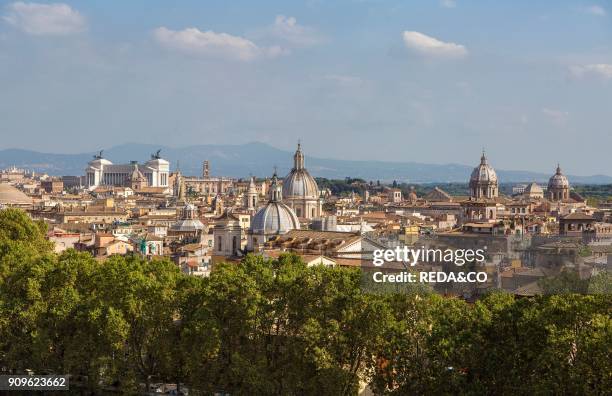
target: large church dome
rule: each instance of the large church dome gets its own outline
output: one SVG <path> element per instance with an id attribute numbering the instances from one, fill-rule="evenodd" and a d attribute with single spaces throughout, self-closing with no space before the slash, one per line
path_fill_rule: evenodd
<path id="1" fill-rule="evenodd" d="M 560 167 L 558 164 L 556 171 L 556 173 L 549 179 L 548 188 L 549 190 L 554 189 L 565 188 L 569 188 L 569 182 L 567 178 L 562 172 Z"/>
<path id="2" fill-rule="evenodd" d="M 479 166 L 475 167 L 471 174 L 469 184 L 471 197 L 477 199 L 492 199 L 498 197 L 498 181 L 496 173 L 492 166 L 489 165 L 483 150 Z"/>
<path id="3" fill-rule="evenodd" d="M 298 219 L 294 212 L 286 205 L 280 202 L 270 202 L 256 213 L 251 223 L 252 232 L 258 234 L 283 234 L 291 230 L 300 228 L 300 224 Z"/>
<path id="4" fill-rule="evenodd" d="M 284 179 L 282 189 L 282 195 L 283 199 L 319 199 L 319 192 L 317 184 L 314 179 L 305 168 L 304 163 L 304 155 L 301 149 L 301 146 L 298 142 L 298 147 L 296 152 L 294 155 L 294 167 Z"/>
<path id="5" fill-rule="evenodd" d="M 251 222 L 251 231 L 255 234 L 273 235 L 283 234 L 293 229 L 300 229 L 300 224 L 299 219 L 290 207 L 280 201 L 281 192 L 278 183 L 276 174 L 274 174 L 270 188 L 270 200 L 267 205 L 259 210 L 254 216 Z"/>
<path id="6" fill-rule="evenodd" d="M 495 170 L 489 164 L 483 151 L 480 164 L 472 171 L 470 179 L 470 183 L 481 183 L 485 182 L 496 183 L 497 181 L 497 176 Z"/>

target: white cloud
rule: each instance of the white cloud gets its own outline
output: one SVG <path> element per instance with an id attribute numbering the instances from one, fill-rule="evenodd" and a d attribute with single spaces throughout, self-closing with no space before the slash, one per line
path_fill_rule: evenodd
<path id="1" fill-rule="evenodd" d="M 440 3 L 441 6 L 445 8 L 455 8 L 456 6 L 456 1 L 454 0 L 441 0 Z"/>
<path id="2" fill-rule="evenodd" d="M 286 45 L 296 47 L 304 47 L 316 45 L 323 41 L 323 37 L 314 29 L 310 27 L 298 24 L 295 17 L 281 15 L 277 15 L 273 24 L 268 27 L 263 29 L 256 33 L 256 37 L 267 38 L 280 41 Z"/>
<path id="3" fill-rule="evenodd" d="M 6 22 L 15 27 L 28 34 L 35 35 L 66 35 L 80 32 L 86 29 L 86 22 L 84 17 L 77 11 L 73 9 L 68 5 L 63 3 L 45 4 L 34 3 L 14 2 L 7 6 L 7 13 L 2 17 Z"/>
<path id="4" fill-rule="evenodd" d="M 450 58 L 458 58 L 465 57 L 469 51 L 462 45 L 449 42 L 444 42 L 416 31 L 403 31 L 403 40 L 406 47 L 411 50 L 421 55 L 429 57 Z"/>
<path id="5" fill-rule="evenodd" d="M 260 47 L 251 41 L 245 38 L 224 33 L 218 33 L 211 31 L 201 31 L 196 28 L 188 28 L 178 31 L 172 30 L 165 27 L 160 27 L 154 30 L 153 34 L 158 43 L 166 48 L 194 55 L 242 61 L 249 61 L 263 57 L 276 57 L 287 52 L 278 46 L 266 47 Z"/>
<path id="6" fill-rule="evenodd" d="M 606 80 L 612 79 L 612 64 L 605 64 L 595 64 L 579 65 L 570 67 L 570 71 L 576 78 L 595 77 L 600 78 Z"/>
<path id="7" fill-rule="evenodd" d="M 606 10 L 602 7 L 598 5 L 592 5 L 585 8 L 584 11 L 586 13 L 597 16 L 606 16 L 607 14 Z"/>
<path id="8" fill-rule="evenodd" d="M 554 109 L 547 108 L 543 108 L 542 107 L 541 112 L 554 123 L 558 125 L 562 125 L 566 124 L 569 114 L 568 112 Z"/>

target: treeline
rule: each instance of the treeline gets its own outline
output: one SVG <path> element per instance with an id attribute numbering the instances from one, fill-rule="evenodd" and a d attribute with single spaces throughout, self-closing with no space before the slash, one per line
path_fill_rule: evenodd
<path id="1" fill-rule="evenodd" d="M 612 366 L 610 356 L 612 341 L 611 301 L 609 295 L 562 295 L 518 300 L 507 294 L 494 293 L 473 304 L 432 294 L 367 294 L 360 287 L 360 271 L 307 266 L 295 255 L 283 255 L 276 261 L 248 255 L 241 264 L 218 265 L 209 278 L 186 277 L 169 261 L 148 261 L 138 257 L 113 257 L 100 263 L 87 254 L 69 251 L 57 256 L 44 238 L 45 226 L 31 221 L 17 209 L 0 211 L 0 367 L 1 371 L 72 374 L 72 387 L 80 385 L 84 393 L 98 394 L 111 388 L 127 394 L 142 393 L 143 385 L 158 382 L 179 383 L 193 394 L 228 393 L 234 395 L 354 395 L 365 382 L 378 394 L 607 394 L 612 387 Z"/>
<path id="2" fill-rule="evenodd" d="M 380 182 L 366 182 L 365 180 L 356 178 L 332 179 L 317 177 L 315 179 L 320 190 L 329 189 L 333 195 L 340 196 L 345 196 L 354 192 L 361 195 L 365 189 L 376 187 L 380 187 Z"/>

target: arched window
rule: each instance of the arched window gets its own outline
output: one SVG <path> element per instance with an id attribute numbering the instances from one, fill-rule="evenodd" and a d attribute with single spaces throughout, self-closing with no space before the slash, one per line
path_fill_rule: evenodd
<path id="1" fill-rule="evenodd" d="M 219 236 L 217 242 L 217 250 L 220 251 L 222 250 L 222 238 L 223 237 Z"/>
<path id="2" fill-rule="evenodd" d="M 301 217 L 301 208 L 296 208 L 296 213 L 298 217 Z"/>

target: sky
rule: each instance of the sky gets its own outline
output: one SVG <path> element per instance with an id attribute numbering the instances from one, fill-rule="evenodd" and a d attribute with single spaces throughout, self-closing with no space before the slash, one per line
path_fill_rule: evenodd
<path id="1" fill-rule="evenodd" d="M 558 161 L 566 172 L 577 175 L 612 174 L 612 1 L 543 1 L 391 0 L 227 1 L 107 0 L 101 1 L 31 2 L 0 2 L 0 149 L 20 148 L 59 153 L 88 152 L 128 142 L 139 142 L 179 147 L 200 144 L 236 144 L 258 141 L 291 151 L 299 138 L 307 155 L 329 158 L 475 164 L 484 148 L 492 165 L 501 169 L 553 172 Z"/>

